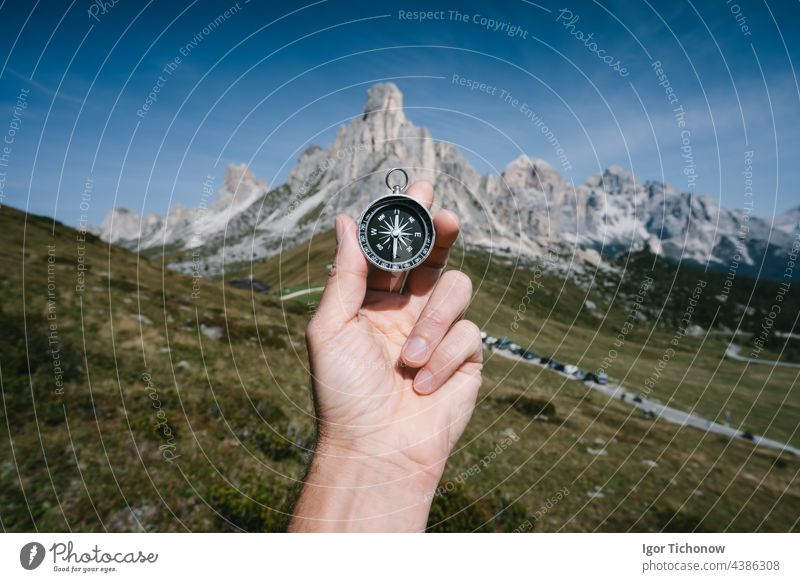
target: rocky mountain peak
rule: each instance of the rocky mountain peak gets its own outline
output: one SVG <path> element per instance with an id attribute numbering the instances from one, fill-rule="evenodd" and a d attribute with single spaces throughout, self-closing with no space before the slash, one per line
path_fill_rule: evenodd
<path id="1" fill-rule="evenodd" d="M 272 191 L 244 164 L 229 166 L 215 203 L 206 210 L 174 208 L 166 219 L 139 216 L 123 209 L 113 209 L 102 225 L 101 237 L 135 249 L 162 246 L 207 249 L 201 255 L 210 273 L 220 272 L 223 262 L 241 262 L 269 256 L 303 242 L 321 230 L 329 228 L 336 213 L 344 212 L 356 217 L 370 201 L 387 192 L 383 180 L 388 168 L 404 167 L 412 180 L 426 179 L 434 184 L 437 205 L 453 210 L 461 217 L 464 242 L 502 252 L 536 256 L 555 246 L 577 261 L 595 265 L 601 255 L 644 249 L 675 259 L 725 264 L 732 249 L 740 248 L 740 213 L 721 208 L 715 199 L 682 192 L 667 184 L 646 181 L 643 187 L 624 167 L 612 166 L 588 178 L 583 185 L 569 184 L 548 161 L 524 154 L 509 163 L 501 174 L 480 175 L 453 144 L 434 141 L 428 129 L 414 125 L 403 113 L 403 95 L 394 83 L 380 83 L 368 89 L 363 113 L 338 128 L 335 140 L 329 147 L 309 146 L 304 150 L 282 186 Z M 744 264 L 755 265 L 766 252 L 778 257 L 787 247 L 798 218 L 796 211 L 772 224 L 752 216 L 749 222 L 749 237 L 740 253 Z M 176 262 L 173 267 L 189 271 L 193 264 Z"/>
<path id="2" fill-rule="evenodd" d="M 775 218 L 775 227 L 786 233 L 794 235 L 800 228 L 800 205 L 787 211 Z"/>
<path id="3" fill-rule="evenodd" d="M 609 194 L 622 194 L 640 189 L 641 187 L 630 172 L 620 166 L 612 165 L 600 173 L 593 175 L 587 179 L 586 185 L 593 188 L 597 188 L 605 190 Z"/>
<path id="4" fill-rule="evenodd" d="M 378 114 L 389 114 L 400 117 L 405 122 L 405 116 L 403 110 L 403 94 L 394 83 L 389 82 L 373 85 L 367 92 L 367 100 L 365 105 L 363 118 L 366 119 L 371 115 Z"/>
<path id="5" fill-rule="evenodd" d="M 226 170 L 223 183 L 218 193 L 217 199 L 217 203 L 228 204 L 232 202 L 241 203 L 251 202 L 253 197 L 265 192 L 268 188 L 265 182 L 258 179 L 246 164 L 230 164 Z"/>
<path id="6" fill-rule="evenodd" d="M 256 178 L 250 169 L 246 164 L 230 164 L 226 169 L 224 179 L 224 183 L 225 187 L 234 190 L 242 181 L 255 182 Z"/>
<path id="7" fill-rule="evenodd" d="M 546 161 L 523 154 L 506 166 L 502 174 L 503 179 L 509 186 L 524 190 L 535 190 L 550 194 L 556 191 L 563 191 L 567 187 L 564 178 Z"/>

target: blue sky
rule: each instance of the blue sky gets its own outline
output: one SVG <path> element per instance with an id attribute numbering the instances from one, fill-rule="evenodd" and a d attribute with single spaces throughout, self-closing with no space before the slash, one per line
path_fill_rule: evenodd
<path id="1" fill-rule="evenodd" d="M 381 80 L 393 80 L 404 92 L 408 118 L 430 129 L 435 138 L 454 142 L 481 172 L 498 172 L 522 152 L 546 159 L 576 183 L 614 163 L 631 169 L 639 180 L 658 179 L 714 197 L 730 208 L 744 205 L 744 152 L 753 151 L 754 214 L 766 217 L 800 204 L 800 93 L 794 70 L 800 47 L 793 29 L 800 15 L 797 2 L 526 2 L 292 2 L 224 1 L 183 2 L 119 0 L 102 10 L 95 1 L 0 3 L 0 134 L 13 133 L 1 193 L 3 203 L 54 217 L 75 226 L 83 213 L 96 225 L 113 205 L 162 213 L 172 204 L 197 205 L 207 175 L 220 184 L 227 163 L 246 162 L 268 183 L 280 185 L 301 149 L 311 143 L 329 145 L 339 124 L 362 111 L 367 87 Z M 453 83 L 454 74 L 496 88 L 494 95 Z M 562 159 L 539 127 L 529 117 L 535 112 L 564 149 Z M 421 10 L 438 12 L 437 18 L 420 22 L 406 14 Z M 91 203 L 80 207 L 87 176 L 92 180 Z M 157 97 L 143 114 L 138 114 L 162 76 Z M 653 69 L 658 60 L 674 95 L 670 104 L 665 81 Z M 26 106 L 22 113 L 13 109 L 22 90 Z M 674 108 L 684 108 L 683 127 L 678 124 Z"/>

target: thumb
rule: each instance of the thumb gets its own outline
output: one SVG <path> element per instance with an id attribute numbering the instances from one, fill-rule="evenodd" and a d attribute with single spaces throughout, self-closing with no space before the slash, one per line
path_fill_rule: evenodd
<path id="1" fill-rule="evenodd" d="M 337 245 L 337 250 L 332 269 L 321 298 L 317 315 L 319 324 L 336 328 L 348 322 L 356 316 L 364 301 L 368 269 L 368 264 L 359 246 L 355 222 L 347 215 L 338 215 L 335 222 Z"/>

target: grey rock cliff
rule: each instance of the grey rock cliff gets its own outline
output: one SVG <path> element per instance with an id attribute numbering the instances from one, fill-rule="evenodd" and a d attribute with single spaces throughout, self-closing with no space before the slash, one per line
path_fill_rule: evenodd
<path id="1" fill-rule="evenodd" d="M 598 262 L 600 253 L 609 256 L 628 249 L 646 249 L 673 259 L 722 265 L 734 258 L 755 267 L 765 253 L 775 255 L 788 250 L 800 208 L 776 219 L 774 228 L 764 220 L 722 208 L 712 198 L 680 192 L 670 185 L 651 181 L 642 183 L 622 167 L 613 166 L 577 185 L 569 183 L 546 161 L 523 154 L 508 164 L 500 175 L 480 175 L 452 144 L 433 140 L 428 130 L 414 125 L 405 117 L 402 93 L 393 83 L 371 86 L 363 112 L 338 129 L 334 143 L 328 147 L 310 146 L 302 153 L 283 185 L 271 190 L 245 166 L 230 166 L 214 203 L 205 208 L 174 207 L 166 217 L 142 216 L 125 209 L 113 209 L 100 227 L 101 238 L 130 248 L 155 249 L 159 247 L 197 249 L 210 272 L 219 272 L 223 264 L 268 257 L 309 239 L 316 233 L 330 228 L 335 214 L 342 212 L 357 216 L 371 200 L 388 192 L 383 181 L 388 168 L 403 167 L 413 179 L 427 179 L 435 185 L 437 206 L 452 209 L 461 217 L 464 242 L 505 253 L 535 256 L 552 249 L 578 261 Z M 189 271 L 190 261 L 178 260 L 171 266 Z"/>

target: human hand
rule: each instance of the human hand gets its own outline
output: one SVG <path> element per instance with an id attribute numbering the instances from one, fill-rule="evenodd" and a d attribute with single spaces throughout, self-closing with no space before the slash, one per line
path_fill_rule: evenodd
<path id="1" fill-rule="evenodd" d="M 341 214 L 336 221 L 337 255 L 318 310 L 307 329 L 307 335 L 319 431 L 315 457 L 293 519 L 292 530 L 349 529 L 374 530 L 419 530 L 425 528 L 430 502 L 449 455 L 470 418 L 481 382 L 482 345 L 476 324 L 461 319 L 469 304 L 472 288 L 469 278 L 458 270 L 442 274 L 450 248 L 458 236 L 459 224 L 455 214 L 443 210 L 435 215 L 436 245 L 425 263 L 409 273 L 402 293 L 396 292 L 402 280 L 399 276 L 370 267 L 359 246 L 355 221 Z M 434 193 L 429 182 L 416 182 L 406 192 L 430 209 Z"/>

